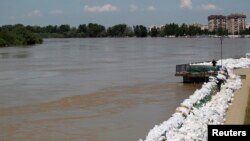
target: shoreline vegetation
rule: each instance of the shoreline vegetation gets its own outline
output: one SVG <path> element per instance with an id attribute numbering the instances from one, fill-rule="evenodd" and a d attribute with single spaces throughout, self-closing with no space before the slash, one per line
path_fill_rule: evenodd
<path id="1" fill-rule="evenodd" d="M 249 37 L 250 32 L 250 28 L 247 29 L 236 35 L 228 35 L 228 31 L 223 29 L 219 29 L 216 31 L 211 32 L 206 29 L 202 30 L 199 26 L 183 24 L 179 25 L 175 23 L 171 23 L 160 27 L 156 27 L 148 28 L 146 26 L 142 25 L 129 26 L 125 24 L 119 24 L 106 28 L 105 26 L 95 23 L 90 23 L 88 24 L 81 24 L 77 27 L 73 27 L 67 24 L 57 25 L 50 25 L 42 27 L 40 26 L 31 26 L 29 25 L 25 26 L 21 24 L 11 25 L 4 25 L 0 27 L 0 47 L 15 46 L 21 46 L 28 45 L 39 44 L 43 42 L 43 38 L 96 38 L 109 37 L 113 38 L 120 37 L 141 37 L 139 38 L 148 37 L 168 37 L 172 38 L 179 37 L 216 37 L 220 36 L 231 37 Z"/>
<path id="2" fill-rule="evenodd" d="M 10 26 L 4 26 L 0 27 L 0 47 L 17 46 L 21 46 L 37 44 L 41 44 L 43 41 L 42 37 L 39 34 L 32 32 L 29 30 L 24 26 L 20 24 L 16 24 L 18 25 Z"/>

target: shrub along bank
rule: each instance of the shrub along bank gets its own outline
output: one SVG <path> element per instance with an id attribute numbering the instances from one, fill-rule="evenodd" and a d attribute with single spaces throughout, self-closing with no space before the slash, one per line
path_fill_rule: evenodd
<path id="1" fill-rule="evenodd" d="M 12 25 L 4 26 L 0 27 L 0 47 L 15 46 L 21 46 L 28 45 L 39 44 L 43 42 L 43 39 L 36 33 L 34 33 L 32 32 L 22 25 L 20 24 L 16 24 L 18 25 Z"/>

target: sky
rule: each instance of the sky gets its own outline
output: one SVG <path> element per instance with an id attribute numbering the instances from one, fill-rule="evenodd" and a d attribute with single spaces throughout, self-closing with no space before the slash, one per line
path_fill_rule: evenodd
<path id="1" fill-rule="evenodd" d="M 165 24 L 174 22 L 179 24 L 183 23 L 192 24 L 194 23 L 207 24 L 207 17 L 212 14 L 217 14 L 228 15 L 232 13 L 239 13 L 247 15 L 247 22 L 250 22 L 250 0 L 0 0 L 0 25 L 13 24 L 20 23 L 26 25 L 37 25 L 41 26 L 52 25 L 69 24 L 72 26 L 78 26 L 79 24 L 98 23 L 107 26 L 124 23 L 132 26 L 140 24 L 148 26 L 156 25 L 160 26 Z"/>

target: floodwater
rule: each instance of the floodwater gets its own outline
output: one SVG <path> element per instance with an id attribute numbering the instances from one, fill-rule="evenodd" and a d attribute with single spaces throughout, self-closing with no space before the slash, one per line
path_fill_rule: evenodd
<path id="1" fill-rule="evenodd" d="M 13 47 L 0 49 L 0 141 L 70 141 L 135 141 L 140 138 L 144 138 L 148 132 L 154 125 L 166 120 L 174 113 L 176 107 L 187 97 L 200 87 L 198 84 L 182 84 L 182 79 L 174 76 L 176 64 L 181 64 L 195 62 L 208 61 L 214 59 L 221 59 L 220 39 L 214 38 L 125 38 L 101 38 L 99 39 L 46 39 L 44 44 L 27 47 Z M 224 59 L 230 57 L 237 58 L 243 56 L 250 51 L 250 39 L 238 38 L 240 39 L 223 39 L 222 53 Z"/>

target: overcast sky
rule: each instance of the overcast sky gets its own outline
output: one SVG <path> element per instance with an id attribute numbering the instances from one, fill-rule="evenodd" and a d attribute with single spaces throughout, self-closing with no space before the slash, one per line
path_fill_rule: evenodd
<path id="1" fill-rule="evenodd" d="M 0 25 L 21 23 L 27 25 L 38 25 L 42 26 L 52 24 L 52 25 L 59 24 L 69 24 L 73 26 L 76 26 L 80 24 L 93 22 L 109 26 L 121 23 L 132 25 L 141 24 L 149 26 L 152 25 L 161 25 L 172 22 L 179 23 L 188 23 L 186 24 L 196 23 L 207 24 L 207 16 L 211 14 L 219 14 L 228 15 L 232 13 L 244 13 L 247 17 L 247 22 L 250 22 L 250 0 L 0 0 Z"/>

